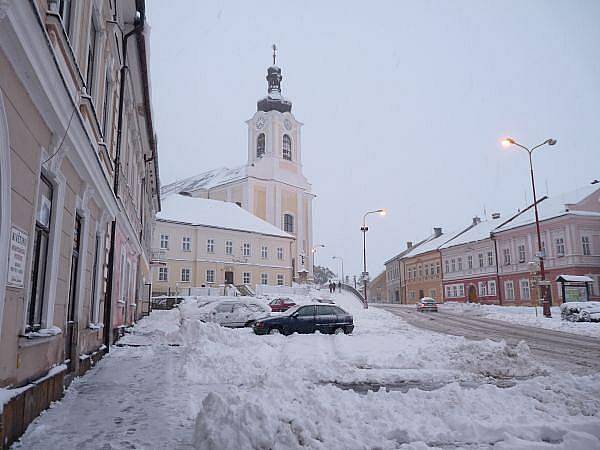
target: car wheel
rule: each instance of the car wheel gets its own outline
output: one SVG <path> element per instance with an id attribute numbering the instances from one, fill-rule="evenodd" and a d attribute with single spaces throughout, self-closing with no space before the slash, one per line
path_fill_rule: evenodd
<path id="1" fill-rule="evenodd" d="M 341 327 L 337 327 L 336 329 L 335 327 L 334 334 L 338 335 L 346 333 L 345 332 L 345 330 Z"/>
<path id="2" fill-rule="evenodd" d="M 570 322 L 577 322 L 578 320 L 577 314 L 571 313 L 566 316 L 566 320 Z"/>
<path id="3" fill-rule="evenodd" d="M 588 311 L 582 311 L 580 316 L 582 321 L 587 322 L 591 322 L 591 317 Z"/>
<path id="4" fill-rule="evenodd" d="M 280 330 L 276 328 L 272 328 L 269 332 L 270 335 L 277 335 L 281 334 L 281 331 Z"/>

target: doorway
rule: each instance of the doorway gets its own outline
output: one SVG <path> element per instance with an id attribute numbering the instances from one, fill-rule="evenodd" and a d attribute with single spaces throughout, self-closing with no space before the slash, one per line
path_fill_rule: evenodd
<path id="1" fill-rule="evenodd" d="M 79 259 L 81 234 L 82 220 L 80 216 L 76 215 L 73 239 L 72 257 L 70 279 L 70 288 L 67 311 L 67 322 L 65 336 L 65 360 L 69 372 L 74 369 L 73 358 L 73 350 L 75 338 L 76 319 L 75 315 L 77 300 L 77 295 Z"/>
<path id="2" fill-rule="evenodd" d="M 471 303 L 476 303 L 477 301 L 477 294 L 476 289 L 474 285 L 470 285 L 469 287 L 468 296 L 468 301 Z"/>
<path id="3" fill-rule="evenodd" d="M 234 283 L 234 275 L 232 271 L 226 271 L 225 274 L 225 284 L 229 284 L 233 285 Z"/>

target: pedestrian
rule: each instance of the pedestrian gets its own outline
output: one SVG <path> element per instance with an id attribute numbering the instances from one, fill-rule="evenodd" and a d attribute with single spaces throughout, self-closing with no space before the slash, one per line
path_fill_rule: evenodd
<path id="1" fill-rule="evenodd" d="M 333 285 L 333 292 L 335 295 L 336 288 L 336 284 L 334 281 L 332 287 Z"/>
<path id="2" fill-rule="evenodd" d="M 329 289 L 330 295 L 333 291 L 332 286 L 332 283 L 330 279 L 329 282 Z"/>
<path id="3" fill-rule="evenodd" d="M 341 292 L 342 288 L 341 281 L 339 281 L 338 284 L 338 291 Z"/>

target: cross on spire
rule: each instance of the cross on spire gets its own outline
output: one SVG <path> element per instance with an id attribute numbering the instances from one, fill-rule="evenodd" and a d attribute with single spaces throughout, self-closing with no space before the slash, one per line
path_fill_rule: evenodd
<path id="1" fill-rule="evenodd" d="M 272 46 L 273 52 L 273 64 L 275 67 L 276 63 L 276 57 L 277 47 L 274 43 Z"/>

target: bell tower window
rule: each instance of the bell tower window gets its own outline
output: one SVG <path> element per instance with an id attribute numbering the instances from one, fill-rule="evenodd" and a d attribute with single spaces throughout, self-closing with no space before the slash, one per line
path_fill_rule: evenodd
<path id="1" fill-rule="evenodd" d="M 262 133 L 258 135 L 257 141 L 256 154 L 257 158 L 264 156 L 265 152 L 265 135 L 266 134 Z"/>
<path id="2" fill-rule="evenodd" d="M 292 159 L 292 146 L 291 139 L 287 134 L 283 134 L 283 146 L 282 144 L 283 151 L 283 159 L 291 161 Z"/>

